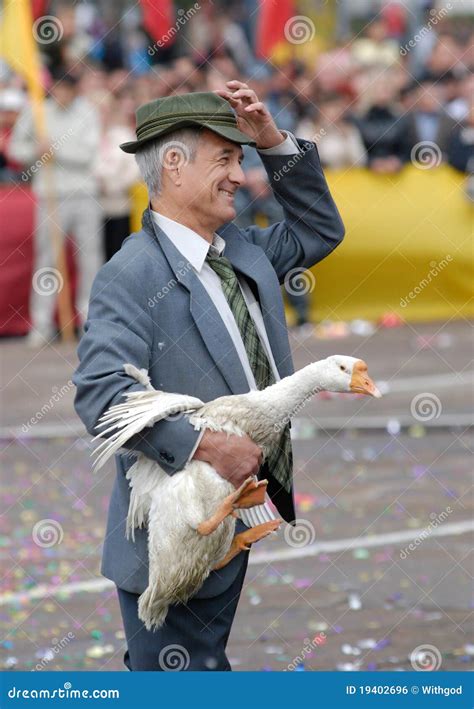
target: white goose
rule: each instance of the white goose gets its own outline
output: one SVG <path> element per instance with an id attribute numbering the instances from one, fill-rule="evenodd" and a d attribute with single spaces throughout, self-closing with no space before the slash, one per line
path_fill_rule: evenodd
<path id="1" fill-rule="evenodd" d="M 163 625 L 170 603 L 184 603 L 196 593 L 212 570 L 224 566 L 243 549 L 276 530 L 281 522 L 265 502 L 267 481 L 250 478 L 238 489 L 219 475 L 211 465 L 202 461 L 190 461 L 184 469 L 170 476 L 156 462 L 139 453 L 137 460 L 127 473 L 131 489 L 130 505 L 127 521 L 127 537 L 134 536 L 134 529 L 148 525 L 149 565 L 149 585 L 139 600 L 139 616 L 148 629 Z M 366 362 L 347 356 L 335 355 L 308 366 L 261 391 L 221 397 L 207 403 L 190 396 L 157 391 L 152 387 L 146 370 L 139 370 L 131 364 L 124 364 L 126 373 L 144 385 L 145 391 L 126 394 L 126 402 L 112 407 L 101 418 L 97 428 L 103 429 L 96 438 L 107 437 L 93 453 L 98 456 L 94 468 L 99 469 L 126 441 L 146 427 L 175 414 L 187 414 L 196 429 L 207 429 L 239 435 L 247 434 L 262 448 L 264 456 L 278 442 L 284 427 L 290 419 L 314 393 L 324 390 L 335 392 L 354 392 L 380 397 L 380 393 L 368 375 Z M 234 536 L 235 524 L 238 515 L 250 529 Z"/>

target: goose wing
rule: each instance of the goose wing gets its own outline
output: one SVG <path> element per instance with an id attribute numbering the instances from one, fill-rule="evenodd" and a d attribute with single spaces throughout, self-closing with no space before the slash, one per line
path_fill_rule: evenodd
<path id="1" fill-rule="evenodd" d="M 185 395 L 154 390 L 146 390 L 144 391 L 136 391 L 125 394 L 126 399 L 124 403 L 113 406 L 100 418 L 96 428 L 102 429 L 98 435 L 94 437 L 93 443 L 100 438 L 107 437 L 94 451 L 92 455 L 97 456 L 93 467 L 97 471 L 106 461 L 132 437 L 147 427 L 152 427 L 156 422 L 175 415 L 190 413 L 202 407 L 204 403 L 195 397 Z"/>

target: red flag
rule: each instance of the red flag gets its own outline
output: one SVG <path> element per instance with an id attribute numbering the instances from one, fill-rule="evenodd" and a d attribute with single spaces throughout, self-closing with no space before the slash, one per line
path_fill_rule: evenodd
<path id="1" fill-rule="evenodd" d="M 38 19 L 46 14 L 48 4 L 48 0 L 31 0 L 31 8 L 33 19 Z"/>
<path id="2" fill-rule="evenodd" d="M 257 29 L 256 42 L 256 53 L 258 57 L 266 59 L 270 57 L 274 49 L 278 43 L 287 41 L 285 35 L 285 26 L 288 21 L 297 14 L 295 10 L 293 0 L 260 0 L 260 6 Z"/>
<path id="3" fill-rule="evenodd" d="M 175 30 L 175 16 L 173 4 L 173 0 L 140 0 L 143 16 L 143 26 L 153 40 L 162 42 L 161 47 L 166 47 L 174 41 L 176 33 L 169 33 L 172 26 Z"/>

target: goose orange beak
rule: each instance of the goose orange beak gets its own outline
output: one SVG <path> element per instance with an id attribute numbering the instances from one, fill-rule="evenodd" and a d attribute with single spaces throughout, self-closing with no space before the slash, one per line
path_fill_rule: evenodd
<path id="1" fill-rule="evenodd" d="M 382 394 L 368 375 L 368 368 L 366 363 L 362 360 L 359 360 L 354 364 L 350 386 L 351 392 L 364 394 L 372 396 L 376 398 L 381 398 Z"/>

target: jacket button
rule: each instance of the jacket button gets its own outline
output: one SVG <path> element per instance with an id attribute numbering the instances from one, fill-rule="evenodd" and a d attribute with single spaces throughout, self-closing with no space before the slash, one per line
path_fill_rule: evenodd
<path id="1" fill-rule="evenodd" d="M 162 449 L 159 451 L 159 455 L 161 459 L 169 463 L 173 463 L 175 459 L 173 455 L 170 454 L 166 451 Z"/>

